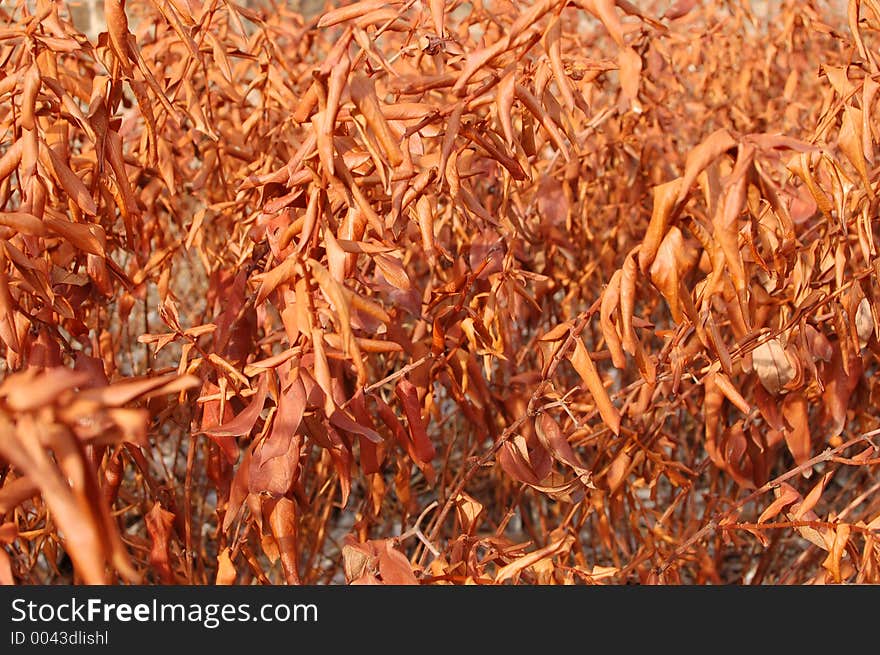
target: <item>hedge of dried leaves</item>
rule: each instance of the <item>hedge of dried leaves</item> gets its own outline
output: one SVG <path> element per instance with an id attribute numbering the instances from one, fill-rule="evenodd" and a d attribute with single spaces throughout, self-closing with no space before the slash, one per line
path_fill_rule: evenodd
<path id="1" fill-rule="evenodd" d="M 880 1 L 829 2 L 786 0 L 756 14 L 747 0 L 630 3 L 625 0 L 363 0 L 307 18 L 278 5 L 252 9 L 223 0 L 103 0 L 108 31 L 91 42 L 70 23 L 65 2 L 17 0 L 0 8 L 0 334 L 5 361 L 0 396 L 0 578 L 4 583 L 728 583 L 880 582 L 878 322 L 877 170 Z"/>

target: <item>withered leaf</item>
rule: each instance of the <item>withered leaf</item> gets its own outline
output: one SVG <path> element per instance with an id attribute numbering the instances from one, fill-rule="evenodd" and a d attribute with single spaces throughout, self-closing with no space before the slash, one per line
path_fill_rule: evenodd
<path id="1" fill-rule="evenodd" d="M 673 226 L 669 229 L 659 245 L 649 271 L 651 281 L 660 291 L 668 304 L 672 319 L 676 322 L 681 322 L 683 317 L 683 302 L 681 292 L 681 284 L 682 276 L 689 264 L 684 260 L 685 249 L 683 235 L 677 227 Z"/>
<path id="2" fill-rule="evenodd" d="M 785 436 L 785 441 L 797 464 L 802 464 L 810 458 L 812 449 L 811 444 L 811 436 L 808 412 L 808 403 L 801 393 L 791 393 L 786 396 L 782 406 L 782 412 L 786 423 Z M 809 477 L 811 471 L 804 471 L 804 476 Z"/>
<path id="3" fill-rule="evenodd" d="M 414 448 L 414 453 L 420 462 L 429 463 L 435 456 L 435 448 L 427 433 L 427 425 L 422 413 L 422 409 L 417 388 L 403 376 L 395 387 L 395 394 L 402 404 L 406 416 L 410 434 Z"/>
<path id="4" fill-rule="evenodd" d="M 794 378 L 795 370 L 780 342 L 776 337 L 759 344 L 752 352 L 752 360 L 754 369 L 761 383 L 768 392 L 776 394 L 789 382 Z"/>
<path id="5" fill-rule="evenodd" d="M 499 569 L 495 577 L 495 582 L 500 584 L 513 577 L 524 570 L 536 564 L 545 558 L 550 557 L 559 552 L 567 550 L 574 541 L 574 537 L 569 534 L 562 534 L 546 546 L 535 550 L 521 557 Z"/>
<path id="6" fill-rule="evenodd" d="M 727 151 L 736 146 L 737 142 L 726 129 L 720 128 L 708 136 L 704 141 L 694 148 L 688 154 L 684 173 L 676 202 L 681 203 L 689 192 L 692 185 L 698 175 L 723 154 Z"/>
<path id="7" fill-rule="evenodd" d="M 569 355 L 569 359 L 587 386 L 595 402 L 602 419 L 614 434 L 619 434 L 621 418 L 619 411 L 611 402 L 609 395 L 599 376 L 598 372 L 581 338 L 577 338 L 575 342 L 575 348 Z"/>
<path id="8" fill-rule="evenodd" d="M 204 427 L 195 434 L 205 434 L 220 437 L 232 437 L 245 435 L 251 432 L 263 409 L 264 404 L 268 389 L 268 373 L 261 374 L 258 387 L 247 407 L 228 423 Z"/>
<path id="9" fill-rule="evenodd" d="M 165 584 L 172 584 L 176 581 L 171 559 L 170 542 L 172 535 L 172 529 L 174 521 L 174 514 L 164 509 L 157 501 L 145 517 L 147 530 L 152 541 L 149 557 L 150 563 L 158 572 L 161 582 Z"/>

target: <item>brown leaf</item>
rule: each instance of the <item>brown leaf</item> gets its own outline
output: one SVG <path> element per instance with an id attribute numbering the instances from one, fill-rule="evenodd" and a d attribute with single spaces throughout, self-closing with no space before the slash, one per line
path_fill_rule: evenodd
<path id="1" fill-rule="evenodd" d="M 205 434 L 220 437 L 235 437 L 245 435 L 250 433 L 257 421 L 263 408 L 268 389 L 268 373 L 263 373 L 260 379 L 259 385 L 248 406 L 231 421 L 223 424 L 204 427 L 194 434 Z"/>
<path id="2" fill-rule="evenodd" d="M 302 437 L 299 431 L 308 400 L 301 378 L 296 378 L 281 394 L 271 427 L 265 439 L 255 445 L 251 461 L 248 488 L 251 493 L 265 492 L 277 496 L 282 496 L 289 492 L 300 475 L 300 467 L 299 462 L 302 443 Z"/>
<path id="3" fill-rule="evenodd" d="M 778 394 L 783 387 L 794 378 L 795 369 L 778 339 L 774 338 L 764 342 L 755 347 L 752 353 L 752 365 L 763 387 L 772 394 Z"/>
<path id="4" fill-rule="evenodd" d="M 624 35 L 623 25 L 615 9 L 616 4 L 615 0 L 584 0 L 583 4 L 587 10 L 594 14 L 603 24 L 619 47 L 624 47 Z"/>
<path id="5" fill-rule="evenodd" d="M 464 532 L 471 535 L 478 525 L 483 514 L 484 510 L 484 505 L 463 491 L 455 498 L 455 504 L 456 514 L 459 524 Z"/>
<path id="6" fill-rule="evenodd" d="M 853 165 L 858 172 L 869 197 L 873 198 L 874 192 L 870 179 L 863 147 L 864 140 L 863 135 L 863 122 L 862 111 L 850 105 L 845 105 L 838 138 L 838 145 L 841 151 Z"/>
<path id="7" fill-rule="evenodd" d="M 269 271 L 262 277 L 260 286 L 255 303 L 257 305 L 262 304 L 266 297 L 280 285 L 289 282 L 293 277 L 298 262 L 295 257 L 287 257 L 279 264 Z"/>
<path id="8" fill-rule="evenodd" d="M 576 102 L 567 76 L 566 76 L 561 52 L 562 22 L 557 18 L 551 22 L 545 33 L 545 45 L 555 80 L 564 101 L 567 110 L 572 113 L 575 111 Z M 506 132 L 505 134 L 508 138 L 508 143 L 513 142 Z"/>
<path id="9" fill-rule="evenodd" d="M 360 1 L 328 11 L 322 15 L 318 22 L 318 28 L 325 28 L 347 21 L 355 19 L 368 13 L 390 5 L 399 4 L 391 0 L 360 0 Z"/>
<path id="10" fill-rule="evenodd" d="M 361 424 L 349 417 L 345 410 L 338 409 L 333 412 L 329 418 L 330 422 L 335 426 L 352 434 L 361 436 L 376 444 L 385 442 L 381 436 L 366 424 Z"/>
<path id="11" fill-rule="evenodd" d="M 174 522 L 174 514 L 162 508 L 160 502 L 155 502 L 145 517 L 146 527 L 152 543 L 149 558 L 150 564 L 158 573 L 160 581 L 164 584 L 175 584 L 175 577 L 171 561 L 170 541 Z"/>
<path id="12" fill-rule="evenodd" d="M 655 258 L 673 217 L 677 202 L 677 198 L 682 187 L 682 177 L 654 187 L 653 194 L 653 207 L 650 222 L 638 254 L 639 268 L 645 274 Z"/>
<path id="13" fill-rule="evenodd" d="M 827 437 L 840 435 L 846 426 L 847 418 L 847 413 L 852 395 L 862 377 L 862 369 L 861 358 L 856 358 L 849 371 L 845 371 L 843 356 L 840 346 L 840 341 L 835 341 L 832 346 L 832 354 L 831 361 L 824 364 L 821 368 L 821 376 L 824 386 L 821 405 L 827 425 Z"/>
<path id="14" fill-rule="evenodd" d="M 613 496 L 618 491 L 625 480 L 630 469 L 632 458 L 623 448 L 614 458 L 609 467 L 606 477 L 609 493 Z"/>
<path id="15" fill-rule="evenodd" d="M 373 256 L 373 258 L 386 280 L 391 284 L 402 291 L 407 292 L 413 288 L 409 277 L 400 260 L 389 255 L 378 253 Z"/>
<path id="16" fill-rule="evenodd" d="M 384 540 L 378 548 L 378 563 L 379 573 L 384 584 L 395 585 L 416 585 L 420 583 L 414 574 L 412 567 L 407 559 L 401 552 L 394 548 L 390 540 Z"/>
<path id="17" fill-rule="evenodd" d="M 0 489 L 0 515 L 4 515 L 16 507 L 29 498 L 35 496 L 39 493 L 39 487 L 32 479 L 27 476 L 23 476 L 10 481 L 6 481 Z"/>
<path id="18" fill-rule="evenodd" d="M 632 103 L 637 100 L 642 64 L 642 60 L 638 53 L 631 47 L 625 47 L 620 50 L 618 57 L 621 92 L 622 99 L 628 103 Z"/>
<path id="19" fill-rule="evenodd" d="M 134 379 L 115 383 L 109 386 L 90 389 L 79 395 L 82 399 L 96 402 L 104 406 L 118 407 L 140 397 L 147 398 L 173 393 L 201 385 L 202 381 L 198 377 L 191 375 L 180 376 L 176 374 L 167 375 L 138 380 Z"/>
<path id="20" fill-rule="evenodd" d="M 715 242 L 720 246 L 725 258 L 727 269 L 733 281 L 735 289 L 742 295 L 748 287 L 738 238 L 740 226 L 739 217 L 745 205 L 748 183 L 748 173 L 752 166 L 755 149 L 749 145 L 740 145 L 737 160 L 733 171 L 727 180 L 726 187 L 719 203 L 718 209 L 713 219 L 714 234 Z"/>
<path id="21" fill-rule="evenodd" d="M 783 402 L 782 409 L 783 416 L 787 424 L 785 432 L 785 441 L 797 464 L 803 464 L 811 457 L 811 438 L 808 413 L 808 405 L 806 400 L 800 393 L 792 393 L 787 395 Z M 804 477 L 809 477 L 811 470 L 804 471 Z"/>
<path id="22" fill-rule="evenodd" d="M 343 341 L 344 353 L 350 356 L 358 371 L 358 384 L 363 384 L 366 378 L 366 372 L 357 342 L 354 338 L 351 320 L 351 307 L 363 308 L 364 304 L 360 302 L 358 294 L 347 292 L 344 286 L 332 277 L 327 270 L 317 260 L 311 259 L 306 262 L 322 290 L 333 304 L 337 317 L 337 323 Z M 319 349 L 324 350 L 319 339 L 314 339 L 314 345 L 316 352 L 316 357 Z M 330 398 L 330 388 L 322 386 Z"/>
<path id="23" fill-rule="evenodd" d="M 230 556 L 230 549 L 227 547 L 222 550 L 218 556 L 217 569 L 215 580 L 215 585 L 230 585 L 234 584 L 237 578 L 237 571 L 233 562 Z"/>
<path id="24" fill-rule="evenodd" d="M 638 338 L 633 327 L 633 318 L 635 313 L 636 291 L 636 286 L 638 271 L 634 249 L 627 256 L 621 269 L 620 290 L 619 296 L 620 302 L 620 314 L 621 320 L 620 329 L 623 349 L 632 355 L 636 356 Z"/>
<path id="25" fill-rule="evenodd" d="M 613 320 L 619 307 L 622 270 L 618 269 L 612 275 L 602 295 L 600 310 L 600 326 L 607 346 L 611 354 L 612 362 L 616 368 L 623 370 L 626 366 L 626 358 L 623 350 L 621 338 L 618 329 Z"/>
<path id="26" fill-rule="evenodd" d="M 497 88 L 496 95 L 496 113 L 501 124 L 505 139 L 508 145 L 512 145 L 516 141 L 513 127 L 512 116 L 513 104 L 515 100 L 515 92 L 516 78 L 515 74 L 512 70 L 503 77 Z"/>
<path id="27" fill-rule="evenodd" d="M 864 348 L 867 343 L 876 332 L 876 328 L 870 301 L 866 298 L 862 298 L 858 305 L 854 318 L 855 327 L 861 349 Z"/>
<path id="28" fill-rule="evenodd" d="M 98 208 L 83 182 L 52 149 L 47 147 L 43 144 L 40 150 L 40 156 L 46 155 L 46 167 L 53 171 L 58 181 L 65 191 L 81 210 L 90 216 L 97 216 Z"/>
<path id="29" fill-rule="evenodd" d="M 399 166 L 403 161 L 403 156 L 396 136 L 381 111 L 373 80 L 360 74 L 355 74 L 349 82 L 349 86 L 352 99 L 363 116 L 379 143 L 392 166 Z"/>
<path id="30" fill-rule="evenodd" d="M 83 488 L 73 489 L 51 458 L 48 450 L 33 437 L 36 426 L 33 421 L 19 419 L 17 430 L 31 433 L 24 441 L 16 434 L 16 430 L 4 419 L 0 433 L 0 455 L 18 469 L 39 482 L 42 497 L 52 514 L 53 521 L 64 535 L 64 544 L 78 574 L 86 584 L 106 584 L 108 580 L 106 566 L 109 554 L 102 536 L 102 530 L 87 497 L 82 493 Z M 81 461 L 73 461 L 74 465 L 81 465 Z"/>
<path id="31" fill-rule="evenodd" d="M 549 115 L 542 107 L 539 101 L 530 91 L 520 84 L 515 84 L 515 97 L 519 99 L 532 115 L 542 126 L 549 134 L 554 143 L 563 155 L 566 161 L 569 161 L 571 157 L 568 147 L 560 131 Z"/>
<path id="32" fill-rule="evenodd" d="M 823 475 L 801 502 L 795 505 L 791 509 L 791 514 L 794 520 L 799 520 L 814 508 L 821 498 L 823 492 L 827 484 L 833 476 L 835 472 L 828 472 Z"/>
<path id="33" fill-rule="evenodd" d="M 777 516 L 783 509 L 801 499 L 801 497 L 797 490 L 790 485 L 783 482 L 774 491 L 776 498 L 761 514 L 756 522 L 760 524 L 770 520 Z"/>
<path id="34" fill-rule="evenodd" d="M 834 582 L 838 583 L 842 582 L 841 567 L 841 559 L 846 551 L 846 544 L 848 543 L 851 532 L 850 524 L 842 523 L 835 526 L 833 530 L 834 538 L 826 559 L 822 562 L 822 566 L 828 570 Z"/>
<path id="35" fill-rule="evenodd" d="M 0 212 L 0 225 L 8 227 L 22 233 L 37 236 L 42 236 L 46 233 L 44 221 L 26 212 Z"/>
<path id="36" fill-rule="evenodd" d="M 24 149 L 24 138 L 19 138 L 9 146 L 0 159 L 0 182 L 6 180 L 18 166 L 22 158 L 22 154 Z"/>
<path id="37" fill-rule="evenodd" d="M 685 16 L 692 11 L 694 7 L 698 4 L 697 0 L 676 0 L 664 13 L 661 17 L 670 20 L 676 20 Z"/>
<path id="38" fill-rule="evenodd" d="M 4 398 L 9 408 L 18 412 L 29 411 L 43 407 L 52 403 L 63 392 L 86 384 L 91 376 L 87 373 L 73 371 L 63 367 L 48 369 L 44 372 L 40 373 L 32 369 L 7 377 L 0 385 L 0 398 Z"/>
<path id="39" fill-rule="evenodd" d="M 538 549 L 519 558 L 499 569 L 495 576 L 495 582 L 498 584 L 502 583 L 541 561 L 554 555 L 559 552 L 568 550 L 574 542 L 574 538 L 572 535 L 563 533 L 545 547 Z"/>
<path id="40" fill-rule="evenodd" d="M 748 402 L 734 385 L 730 379 L 724 374 L 718 371 L 714 374 L 714 382 L 728 400 L 747 416 L 751 411 L 751 407 Z"/>
<path id="41" fill-rule="evenodd" d="M 414 454 L 419 462 L 427 464 L 435 457 L 435 449 L 427 433 L 427 425 L 422 415 L 422 408 L 416 387 L 405 377 L 401 377 L 395 388 L 395 394 L 401 402 L 406 416 L 414 449 Z"/>
<path id="42" fill-rule="evenodd" d="M 651 264 L 649 273 L 652 283 L 660 290 L 667 302 L 673 319 L 677 324 L 683 320 L 683 305 L 681 293 L 682 287 L 682 277 L 688 267 L 688 263 L 684 259 L 685 247 L 682 233 L 677 227 L 673 226 L 668 231 L 659 246 Z"/>
<path id="43" fill-rule="evenodd" d="M 357 543 L 354 539 L 352 535 L 347 535 L 342 550 L 343 569 L 345 574 L 346 581 L 350 583 L 367 575 L 375 563 L 375 549 L 369 544 L 361 543 Z"/>
<path id="44" fill-rule="evenodd" d="M 542 412 L 535 420 L 536 433 L 540 442 L 553 457 L 562 463 L 572 468 L 575 473 L 585 484 L 589 483 L 591 472 L 581 461 L 576 454 L 556 421 L 546 412 Z"/>
<path id="45" fill-rule="evenodd" d="M 102 227 L 95 224 L 84 224 L 72 223 L 68 221 L 48 218 L 44 220 L 44 224 L 57 234 L 61 235 L 77 248 L 85 252 L 102 257 L 106 257 L 106 237 Z"/>
<path id="46" fill-rule="evenodd" d="M 22 351 L 19 337 L 15 322 L 15 304 L 10 292 L 9 285 L 9 277 L 5 271 L 0 270 L 0 337 L 9 349 L 18 354 Z"/>
<path id="47" fill-rule="evenodd" d="M 577 338 L 575 342 L 575 350 L 568 356 L 572 364 L 586 384 L 595 402 L 600 415 L 605 423 L 615 435 L 619 434 L 621 418 L 619 411 L 611 402 L 609 395 L 602 382 L 591 358 L 581 338 Z"/>
<path id="48" fill-rule="evenodd" d="M 689 192 L 691 187 L 699 174 L 727 151 L 736 146 L 737 142 L 726 129 L 722 128 L 712 133 L 701 143 L 690 151 L 687 157 L 685 169 L 676 201 L 677 205 L 682 203 Z"/>
<path id="49" fill-rule="evenodd" d="M 263 499 L 264 506 L 268 504 L 270 509 L 268 513 L 271 532 L 276 542 L 280 556 L 287 584 L 300 584 L 300 577 L 298 572 L 297 513 L 296 503 L 291 499 L 282 497 L 275 499 Z"/>
<path id="50" fill-rule="evenodd" d="M 516 480 L 534 486 L 539 485 L 544 476 L 535 471 L 529 459 L 527 448 L 523 439 L 515 437 L 503 443 L 497 455 L 498 462 L 504 472 Z"/>

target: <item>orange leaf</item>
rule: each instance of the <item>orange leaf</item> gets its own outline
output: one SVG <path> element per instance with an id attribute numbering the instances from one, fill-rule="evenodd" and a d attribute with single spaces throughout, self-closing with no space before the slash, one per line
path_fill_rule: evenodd
<path id="1" fill-rule="evenodd" d="M 811 452 L 811 438 L 808 414 L 808 405 L 806 399 L 799 393 L 788 394 L 782 404 L 782 412 L 787 425 L 785 431 L 785 441 L 797 464 L 802 464 L 810 458 Z M 812 471 L 808 470 L 803 473 L 804 477 L 809 477 Z"/>
<path id="2" fill-rule="evenodd" d="M 751 412 L 751 408 L 749 404 L 736 388 L 730 379 L 724 374 L 720 372 L 714 373 L 715 383 L 727 399 L 741 411 L 747 415 Z"/>
<path id="3" fill-rule="evenodd" d="M 271 507 L 268 513 L 271 532 L 276 542 L 280 556 L 287 584 L 300 584 L 300 579 L 297 567 L 298 558 L 297 537 L 297 507 L 295 501 L 285 497 L 274 499 L 263 498 L 264 508 L 267 503 Z"/>
<path id="4" fill-rule="evenodd" d="M 572 468 L 575 472 L 585 483 L 589 483 L 590 471 L 581 461 L 576 454 L 556 421 L 546 412 L 542 412 L 535 420 L 536 433 L 540 442 L 553 457 L 562 463 Z"/>
<path id="5" fill-rule="evenodd" d="M 794 520 L 800 520 L 806 513 L 811 511 L 816 505 L 820 499 L 825 487 L 835 473 L 832 471 L 823 475 L 801 502 L 791 508 L 791 515 Z"/>
<path id="6" fill-rule="evenodd" d="M 774 338 L 759 345 L 752 350 L 752 365 L 763 387 L 772 394 L 776 394 L 790 381 L 794 378 L 795 370 L 786 353 L 778 339 Z"/>
<path id="7" fill-rule="evenodd" d="M 631 103 L 637 99 L 639 88 L 639 84 L 642 65 L 642 60 L 638 53 L 631 47 L 621 48 L 618 56 L 619 70 L 619 75 L 622 99 L 629 103 Z"/>
<path id="8" fill-rule="evenodd" d="M 619 268 L 612 275 L 603 293 L 600 308 L 600 324 L 603 336 L 612 358 L 612 362 L 616 368 L 623 370 L 626 366 L 626 358 L 622 347 L 620 334 L 612 319 L 616 313 L 619 305 L 622 272 Z"/>
<path id="9" fill-rule="evenodd" d="M 683 320 L 681 293 L 681 279 L 686 267 L 683 255 L 685 249 L 682 233 L 677 227 L 673 226 L 669 230 L 661 242 L 649 271 L 652 283 L 658 288 L 666 300 L 674 322 L 679 323 Z"/>
<path id="10" fill-rule="evenodd" d="M 346 6 L 336 8 L 325 13 L 321 17 L 318 22 L 318 27 L 323 28 L 330 27 L 337 24 L 360 17 L 368 13 L 387 6 L 390 4 L 399 4 L 388 0 L 362 0 Z"/>
<path id="11" fill-rule="evenodd" d="M 230 422 L 220 425 L 209 426 L 201 429 L 193 434 L 205 434 L 215 436 L 235 437 L 249 434 L 253 428 L 262 411 L 268 389 L 268 373 L 263 373 L 257 390 L 248 406 Z"/>
<path id="12" fill-rule="evenodd" d="M 403 291 L 410 291 L 412 288 L 412 284 L 400 260 L 389 255 L 378 253 L 373 256 L 373 258 L 386 280 L 394 286 Z"/>
<path id="13" fill-rule="evenodd" d="M 853 165 L 858 172 L 869 197 L 873 199 L 874 193 L 870 178 L 863 147 L 864 143 L 862 110 L 856 108 L 848 104 L 844 109 L 838 139 L 838 145 L 841 151 Z"/>
<path id="14" fill-rule="evenodd" d="M 678 205 L 685 199 L 698 175 L 728 150 L 736 146 L 737 142 L 726 129 L 720 128 L 707 137 L 703 142 L 691 150 L 687 157 L 685 170 L 676 202 Z"/>
<path id="15" fill-rule="evenodd" d="M 218 556 L 218 563 L 215 581 L 215 585 L 230 585 L 234 584 L 237 577 L 237 571 L 234 564 L 231 559 L 230 554 L 230 549 L 227 547 L 222 550 Z"/>
<path id="16" fill-rule="evenodd" d="M 414 448 L 414 453 L 418 461 L 428 464 L 435 456 L 435 449 L 427 434 L 427 425 L 422 415 L 422 409 L 417 389 L 410 381 L 403 376 L 395 387 L 395 394 L 401 402 L 407 419 Z"/>
<path id="17" fill-rule="evenodd" d="M 574 541 L 573 535 L 563 534 L 554 541 L 544 547 L 531 552 L 521 557 L 498 570 L 495 577 L 495 582 L 499 584 L 507 580 L 544 559 L 552 556 L 558 552 L 568 549 Z"/>
<path id="18" fill-rule="evenodd" d="M 682 184 L 682 178 L 678 178 L 669 182 L 655 186 L 653 190 L 653 204 L 652 215 L 638 255 L 639 268 L 643 273 L 647 272 L 648 268 L 652 263 L 663 240 L 673 216 L 677 198 Z"/>
<path id="19" fill-rule="evenodd" d="M 175 584 L 175 578 L 171 562 L 170 541 L 175 515 L 163 508 L 159 502 L 155 502 L 145 517 L 146 527 L 152 541 L 152 545 L 149 555 L 150 564 L 158 571 L 159 577 L 163 584 Z"/>
<path id="20" fill-rule="evenodd" d="M 575 349 L 569 356 L 570 361 L 585 383 L 593 398 L 602 419 L 615 435 L 619 434 L 621 418 L 620 414 L 616 407 L 612 404 L 607 391 L 602 383 L 596 368 L 581 338 L 577 338 L 575 342 Z"/>
<path id="21" fill-rule="evenodd" d="M 776 516 L 786 507 L 799 500 L 801 497 L 797 490 L 790 485 L 783 482 L 774 492 L 776 496 L 775 500 L 762 512 L 757 521 L 758 524 L 768 521 Z"/>
<path id="22" fill-rule="evenodd" d="M 72 245 L 84 252 L 96 255 L 105 258 L 106 240 L 105 232 L 101 226 L 96 224 L 88 224 L 74 223 L 64 220 L 48 218 L 44 222 L 46 226 L 69 241 Z"/>
<path id="23" fill-rule="evenodd" d="M 393 547 L 391 540 L 383 540 L 383 547 L 379 547 L 378 560 L 379 573 L 384 584 L 395 585 L 415 585 L 419 584 L 418 580 L 415 576 L 409 561 L 402 553 Z"/>

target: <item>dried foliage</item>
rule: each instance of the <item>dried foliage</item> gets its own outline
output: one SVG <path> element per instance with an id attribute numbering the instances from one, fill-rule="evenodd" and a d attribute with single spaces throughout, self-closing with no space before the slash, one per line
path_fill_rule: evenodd
<path id="1" fill-rule="evenodd" d="M 91 42 L 72 26 L 65 2 L 16 0 L 0 8 L 0 331 L 5 364 L 0 395 L 0 582 L 289 583 L 880 583 L 880 489 L 878 342 L 877 170 L 880 2 L 851 0 L 843 13 L 811 0 L 751 4 L 746 0 L 629 3 L 624 0 L 363 0 L 306 18 L 278 4 L 254 10 L 223 0 L 103 0 L 108 30 Z"/>

